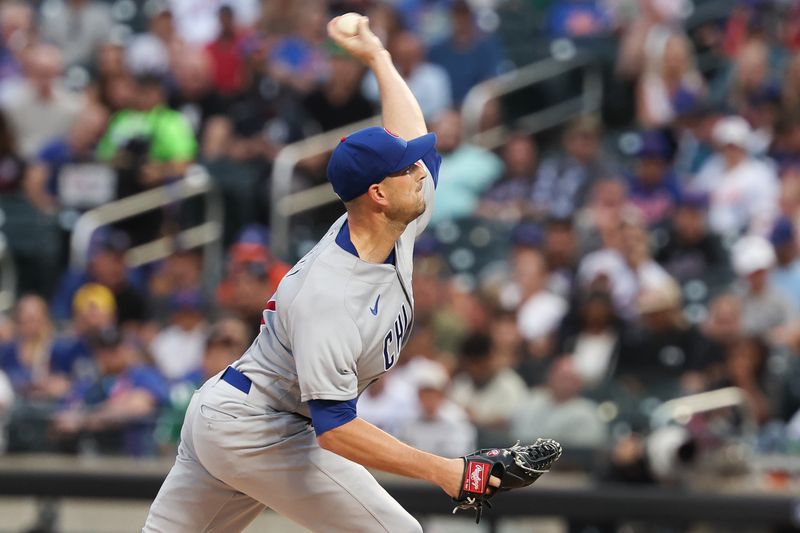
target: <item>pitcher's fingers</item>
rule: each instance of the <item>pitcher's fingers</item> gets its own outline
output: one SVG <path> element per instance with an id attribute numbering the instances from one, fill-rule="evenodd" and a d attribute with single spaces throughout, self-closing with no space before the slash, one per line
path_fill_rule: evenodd
<path id="1" fill-rule="evenodd" d="M 489 485 L 493 487 L 499 487 L 501 483 L 501 479 L 495 476 L 490 476 Z"/>

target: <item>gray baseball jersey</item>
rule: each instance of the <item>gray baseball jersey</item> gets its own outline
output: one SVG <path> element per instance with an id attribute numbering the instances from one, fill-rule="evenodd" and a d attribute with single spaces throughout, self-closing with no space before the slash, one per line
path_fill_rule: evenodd
<path id="1" fill-rule="evenodd" d="M 242 392 L 215 376 L 196 393 L 186 416 L 177 459 L 150 510 L 144 531 L 229 531 L 244 528 L 266 505 L 314 531 L 361 531 L 420 532 L 420 525 L 359 465 L 320 448 L 309 422 L 308 400 L 350 400 L 357 397 L 369 384 L 396 365 L 413 324 L 412 266 L 414 241 L 427 225 L 433 207 L 435 186 L 441 158 L 433 151 L 422 159 L 429 177 L 424 181 L 426 212 L 407 226 L 394 248 L 394 264 L 377 264 L 365 262 L 336 242 L 347 221 L 346 214 L 337 220 L 317 245 L 286 274 L 272 298 L 267 302 L 259 335 L 234 367 L 252 382 L 248 393 Z"/>
<path id="2" fill-rule="evenodd" d="M 425 166 L 431 178 L 425 180 L 426 212 L 410 224 L 395 245 L 395 265 L 367 263 L 337 244 L 336 238 L 347 219 L 345 214 L 337 220 L 318 244 L 287 273 L 264 311 L 261 331 L 250 348 L 234 366 L 247 375 L 275 409 L 309 416 L 307 400 L 347 400 L 355 398 L 372 382 L 395 365 L 413 324 L 413 296 L 411 290 L 414 240 L 426 227 L 433 206 L 435 182 L 439 159 L 434 152 Z"/>

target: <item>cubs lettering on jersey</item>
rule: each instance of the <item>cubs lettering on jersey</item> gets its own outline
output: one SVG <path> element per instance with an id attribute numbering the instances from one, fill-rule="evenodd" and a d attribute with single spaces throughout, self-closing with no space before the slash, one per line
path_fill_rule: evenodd
<path id="1" fill-rule="evenodd" d="M 397 357 L 403 345 L 403 340 L 409 331 L 409 322 L 407 309 L 405 304 L 402 304 L 400 312 L 395 320 L 393 328 L 386 333 L 383 344 L 384 370 L 389 370 L 397 360 Z"/>

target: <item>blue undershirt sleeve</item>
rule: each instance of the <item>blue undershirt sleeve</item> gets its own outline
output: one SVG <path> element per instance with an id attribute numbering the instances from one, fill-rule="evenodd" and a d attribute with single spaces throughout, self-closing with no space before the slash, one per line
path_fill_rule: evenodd
<path id="1" fill-rule="evenodd" d="M 358 417 L 356 411 L 357 397 L 350 400 L 309 400 L 308 403 L 315 432 L 318 437 L 325 432 L 345 424 Z"/>

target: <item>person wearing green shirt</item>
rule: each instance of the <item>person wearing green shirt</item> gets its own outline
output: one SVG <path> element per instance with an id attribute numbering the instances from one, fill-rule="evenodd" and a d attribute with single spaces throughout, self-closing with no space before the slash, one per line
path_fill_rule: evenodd
<path id="1" fill-rule="evenodd" d="M 97 158 L 101 161 L 106 161 L 116 167 L 140 171 L 137 180 L 141 186 L 146 187 L 158 184 L 172 177 L 182 175 L 189 163 L 193 161 L 197 152 L 197 143 L 191 126 L 181 113 L 166 107 L 163 87 L 160 79 L 153 76 L 142 76 L 137 81 L 135 107 L 119 111 L 111 118 L 108 127 L 97 148 Z"/>

